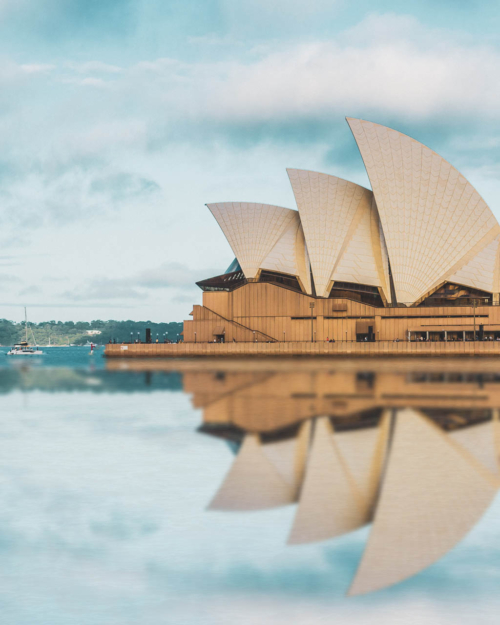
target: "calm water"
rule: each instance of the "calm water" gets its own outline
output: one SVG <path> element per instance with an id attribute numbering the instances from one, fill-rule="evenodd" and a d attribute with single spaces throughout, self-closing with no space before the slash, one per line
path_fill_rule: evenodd
<path id="1" fill-rule="evenodd" d="M 500 500 L 496 497 L 499 448 L 500 368 L 490 361 L 371 362 L 349 361 L 267 361 L 150 363 L 138 361 L 108 362 L 85 348 L 51 348 L 43 358 L 20 362 L 0 354 L 1 437 L 0 544 L 0 622 L 9 625 L 109 625 L 305 623 L 497 623 L 500 606 Z M 347 597 L 349 589 L 361 592 L 378 585 L 384 588 L 364 595 Z M 413 576 L 411 566 L 435 561 Z M 397 576 L 409 578 L 392 586 Z"/>

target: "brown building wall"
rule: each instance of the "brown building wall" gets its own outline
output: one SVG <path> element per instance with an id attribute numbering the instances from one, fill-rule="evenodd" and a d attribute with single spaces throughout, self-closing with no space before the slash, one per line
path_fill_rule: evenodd
<path id="1" fill-rule="evenodd" d="M 188 372 L 184 374 L 184 384 L 187 392 L 193 393 L 193 402 L 196 407 L 204 409 L 204 422 L 209 423 L 230 423 L 244 429 L 262 432 L 280 428 L 304 419 L 320 415 L 347 417 L 360 412 L 381 408 L 441 408 L 452 412 L 455 420 L 461 419 L 454 411 L 469 410 L 482 410 L 500 406 L 500 389 L 497 383 L 484 384 L 480 389 L 477 382 L 445 383 L 416 383 L 404 373 L 383 373 L 375 375 L 371 385 L 364 384 L 355 373 L 339 372 L 302 372 L 295 373 L 269 372 L 265 374 L 247 373 L 246 378 L 240 373 L 237 378 L 238 383 L 227 389 L 233 374 L 228 372 L 222 388 L 218 388 L 218 382 L 214 372 Z"/>
<path id="2" fill-rule="evenodd" d="M 387 355 L 402 356 L 406 355 L 435 356 L 469 355 L 500 356 L 500 341 L 436 342 L 410 342 L 379 341 L 371 343 L 338 341 L 334 343 L 304 341 L 300 342 L 276 342 L 272 343 L 260 342 L 255 343 L 242 341 L 237 343 L 227 342 L 223 344 L 207 342 L 172 344 L 106 344 L 105 349 L 105 357 L 132 358 L 152 357 L 181 358 L 194 356 L 309 356 L 382 356 Z"/>
<path id="3" fill-rule="evenodd" d="M 482 323 L 489 330 L 500 330 L 500 306 L 477 307 L 474 312 L 473 307 L 401 308 L 377 308 L 350 300 L 327 299 L 315 298 L 270 284 L 262 283 L 249 283 L 233 292 L 204 292 L 203 297 L 203 306 L 193 306 L 192 321 L 185 321 L 183 341 L 188 342 L 196 342 L 213 342 L 215 330 L 224 327 L 225 342 L 248 342 L 263 341 L 296 342 L 325 341 L 330 338 L 339 341 L 356 341 L 357 328 L 373 326 L 376 341 L 407 341 L 409 327 L 426 332 L 429 327 L 462 327 L 472 332 L 474 325 L 473 315 L 476 314 L 476 330 Z M 312 324 L 310 303 L 314 304 Z"/>

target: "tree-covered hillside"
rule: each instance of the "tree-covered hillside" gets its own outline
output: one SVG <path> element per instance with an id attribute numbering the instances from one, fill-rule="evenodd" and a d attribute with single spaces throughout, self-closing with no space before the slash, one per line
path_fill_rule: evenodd
<path id="1" fill-rule="evenodd" d="M 51 345 L 84 344 L 91 341 L 97 344 L 108 343 L 110 339 L 119 342 L 127 342 L 134 341 L 139 338 L 144 342 L 146 328 L 150 328 L 153 342 L 157 339 L 162 342 L 167 338 L 172 341 L 177 341 L 184 325 L 180 322 L 156 323 L 149 321 L 119 321 L 111 320 L 107 321 L 95 320 L 90 323 L 86 322 L 70 322 L 52 321 L 37 323 L 29 323 L 29 342 L 41 345 L 49 345 L 49 336 Z M 8 346 L 25 339 L 25 322 L 17 323 L 3 319 L 0 322 L 0 345 Z M 97 330 L 102 333 L 98 335 L 88 335 L 87 330 Z M 34 341 L 31 329 L 34 335 Z"/>

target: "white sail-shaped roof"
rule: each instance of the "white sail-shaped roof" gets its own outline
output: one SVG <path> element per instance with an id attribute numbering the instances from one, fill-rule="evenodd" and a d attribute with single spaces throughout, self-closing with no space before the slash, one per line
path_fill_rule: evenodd
<path id="1" fill-rule="evenodd" d="M 295 276 L 299 279 L 304 290 L 307 294 L 311 294 L 310 268 L 309 259 L 305 243 L 305 239 L 298 211 L 291 211 L 294 215 L 292 219 L 287 227 L 267 256 L 260 264 L 260 268 L 287 274 Z"/>
<path id="2" fill-rule="evenodd" d="M 386 470 L 369 540 L 349 594 L 356 595 L 382 589 L 410 577 L 435 562 L 457 544 L 482 516 L 497 491 L 498 481 L 487 469 L 432 422 L 413 409 L 405 409 L 397 413 Z"/>
<path id="3" fill-rule="evenodd" d="M 390 281 L 389 260 L 387 246 L 382 227 L 376 206 L 375 198 L 372 199 L 372 215 L 376 214 L 376 218 L 372 218 L 372 242 L 376 260 L 379 268 L 379 274 L 381 279 L 383 291 L 388 302 L 392 304 L 392 295 L 390 285 Z"/>
<path id="4" fill-rule="evenodd" d="M 359 148 L 373 189 L 387 245 L 396 295 L 398 302 L 409 305 L 418 301 L 458 271 L 483 249 L 488 246 L 499 233 L 500 229 L 490 209 L 469 182 L 443 158 L 419 142 L 399 132 L 371 122 L 349 118 L 347 119 Z"/>
<path id="5" fill-rule="evenodd" d="M 381 287 L 387 301 L 390 301 L 390 293 L 387 257 L 385 247 L 380 240 L 381 235 L 375 203 L 372 201 L 371 209 L 358 212 L 359 220 L 345 246 L 334 268 L 331 277 L 334 282 L 339 281 Z"/>
<path id="6" fill-rule="evenodd" d="M 349 254 L 343 265 L 343 269 L 353 265 L 353 258 L 362 251 L 363 259 L 359 257 L 356 268 L 350 274 L 355 282 L 357 273 L 363 280 L 368 274 L 370 283 L 381 287 L 380 279 L 374 274 L 375 262 L 371 243 L 366 247 L 369 229 L 364 228 L 371 218 L 372 192 L 360 186 L 333 176 L 316 172 L 293 169 L 287 169 L 299 211 L 311 264 L 317 296 L 328 297 L 334 272 L 350 243 Z M 366 269 L 362 266 L 369 257 Z M 355 233 L 358 238 L 353 241 Z"/>
<path id="7" fill-rule="evenodd" d="M 347 468 L 334 438 L 328 417 L 323 417 L 316 420 L 313 440 L 308 459 L 304 480 L 300 494 L 299 503 L 288 541 L 289 545 L 326 540 L 353 530 L 365 524 L 368 519 L 369 504 Z"/>
<path id="8" fill-rule="evenodd" d="M 263 451 L 258 435 L 247 434 L 229 472 L 221 486 L 209 505 L 209 509 L 213 510 L 236 511 L 244 511 L 259 510 L 282 506 L 292 503 L 295 498 L 295 486 L 287 481 L 274 465 Z"/>
<path id="9" fill-rule="evenodd" d="M 490 292 L 494 292 L 498 293 L 500 290 L 499 277 L 499 248 L 500 236 L 497 236 L 492 242 L 482 249 L 469 261 L 453 274 L 449 276 L 448 281 L 468 286 Z"/>
<path id="10" fill-rule="evenodd" d="M 243 272 L 246 278 L 256 278 L 264 260 L 290 225 L 297 222 L 297 211 L 272 205 L 238 202 L 226 202 L 207 205 L 219 224 L 241 266 Z"/>

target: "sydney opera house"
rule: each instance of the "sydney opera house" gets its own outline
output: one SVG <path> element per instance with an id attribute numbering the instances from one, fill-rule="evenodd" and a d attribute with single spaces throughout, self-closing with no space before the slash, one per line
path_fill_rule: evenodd
<path id="1" fill-rule="evenodd" d="M 193 306 L 192 319 L 184 323 L 184 342 L 368 341 L 401 340 L 459 341 L 500 339 L 500 227 L 489 207 L 469 182 L 451 164 L 423 144 L 395 130 L 367 121 L 349 118 L 347 120 L 359 148 L 371 185 L 371 190 L 329 174 L 293 169 L 287 170 L 298 209 L 246 202 L 221 202 L 208 205 L 236 256 L 225 274 L 197 282 L 203 293 L 203 306 Z"/>

